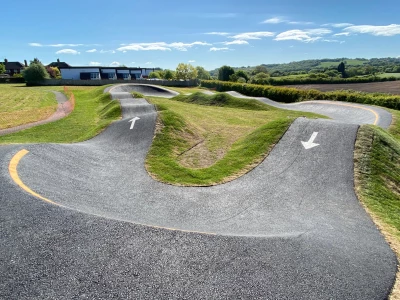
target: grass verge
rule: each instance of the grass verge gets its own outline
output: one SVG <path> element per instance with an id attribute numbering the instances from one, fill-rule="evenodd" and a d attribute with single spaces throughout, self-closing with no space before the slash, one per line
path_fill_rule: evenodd
<path id="1" fill-rule="evenodd" d="M 58 121 L 42 125 L 4 136 L 0 136 L 0 144 L 19 143 L 46 143 L 50 142 L 57 143 L 71 143 L 86 140 L 96 135 L 100 132 L 113 121 L 117 119 L 121 116 L 120 104 L 116 101 L 111 101 L 110 95 L 103 93 L 104 87 L 91 87 L 79 88 L 71 87 L 70 90 L 74 93 L 76 102 L 74 111 L 65 118 Z"/>
<path id="2" fill-rule="evenodd" d="M 217 184 L 229 181 L 247 172 L 264 159 L 275 143 L 277 143 L 294 119 L 301 116 L 315 117 L 315 114 L 281 110 L 274 108 L 255 100 L 239 99 L 226 94 L 208 95 L 198 93 L 188 96 L 180 95 L 170 100 L 151 97 L 147 98 L 158 107 L 160 122 L 156 135 L 146 160 L 146 167 L 150 174 L 158 180 L 172 184 L 194 186 L 205 186 Z"/>
<path id="3" fill-rule="evenodd" d="M 0 84 L 0 129 L 9 128 L 37 121 L 45 119 L 51 116 L 56 110 L 57 104 L 55 95 L 46 88 L 40 87 L 27 87 L 23 84 Z"/>
<path id="4" fill-rule="evenodd" d="M 357 194 L 364 206 L 384 235 L 400 260 L 400 111 L 391 111 L 393 115 L 394 119 L 393 125 L 387 131 L 377 127 L 368 125 L 361 126 L 358 133 L 355 149 L 355 182 Z M 397 279 L 390 299 L 400 299 L 400 271 L 397 276 Z"/>

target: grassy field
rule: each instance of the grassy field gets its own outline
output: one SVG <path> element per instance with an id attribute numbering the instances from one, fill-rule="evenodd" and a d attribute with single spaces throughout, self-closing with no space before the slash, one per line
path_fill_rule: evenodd
<path id="1" fill-rule="evenodd" d="M 258 101 L 238 99 L 225 94 L 217 94 L 213 96 L 198 93 L 189 96 L 180 95 L 170 100 L 159 98 L 149 98 L 159 109 L 162 126 L 158 131 L 154 140 L 146 161 L 146 166 L 148 170 L 156 179 L 173 184 L 184 185 L 211 185 L 231 180 L 248 171 L 263 160 L 271 148 L 280 138 L 294 119 L 300 116 L 314 117 L 314 114 L 280 110 L 266 105 Z"/>
<path id="2" fill-rule="evenodd" d="M 381 74 L 377 75 L 377 76 L 382 78 L 389 77 L 393 77 L 400 78 L 400 73 L 385 73 Z"/>
<path id="3" fill-rule="evenodd" d="M 56 122 L 46 124 L 42 125 L 4 136 L 0 136 L 0 144 L 15 143 L 44 143 L 48 142 L 65 143 L 69 143 L 81 141 L 88 139 L 96 135 L 114 120 L 118 119 L 121 114 L 120 105 L 115 101 L 111 101 L 109 94 L 103 94 L 104 87 L 70 87 L 70 91 L 74 93 L 76 102 L 74 111 L 67 117 Z M 40 90 L 44 88 L 32 88 Z M 63 89 L 60 86 L 59 90 Z"/>
<path id="4" fill-rule="evenodd" d="M 361 60 L 352 59 L 348 59 L 350 60 L 345 60 L 347 66 L 356 66 L 361 65 L 365 62 Z M 318 66 L 318 67 L 327 68 L 335 66 L 336 67 L 341 63 L 339 62 L 321 62 Z"/>
<path id="5" fill-rule="evenodd" d="M 49 91 L 49 87 L 27 87 L 23 84 L 0 84 L 0 129 L 3 129 L 12 127 L 45 119 L 51 116 L 56 110 L 57 104 L 55 95 Z M 50 89 L 57 91 L 61 91 L 62 87 L 53 87 Z"/>
<path id="6" fill-rule="evenodd" d="M 360 128 L 357 139 L 355 153 L 355 174 L 356 190 L 359 198 L 380 229 L 400 259 L 400 111 L 390 110 L 394 118 L 394 122 L 388 131 L 382 129 L 374 126 L 365 125 Z M 400 299 L 400 275 L 399 273 L 391 299 Z"/>

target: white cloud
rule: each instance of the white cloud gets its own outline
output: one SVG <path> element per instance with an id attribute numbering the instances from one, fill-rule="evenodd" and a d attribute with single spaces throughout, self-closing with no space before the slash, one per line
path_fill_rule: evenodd
<path id="1" fill-rule="evenodd" d="M 350 34 L 350 32 L 344 32 L 340 33 L 334 34 L 334 36 L 349 36 Z"/>
<path id="2" fill-rule="evenodd" d="M 195 41 L 197 42 L 189 43 L 176 42 L 172 43 L 159 42 L 151 43 L 134 43 L 127 45 L 124 46 L 117 49 L 119 51 L 172 51 L 172 49 L 180 51 L 186 51 L 190 48 L 197 45 L 200 46 L 210 46 L 211 44 L 205 42 Z"/>
<path id="3" fill-rule="evenodd" d="M 112 67 L 116 67 L 120 66 L 120 63 L 115 61 L 111 63 L 110 66 Z"/>
<path id="4" fill-rule="evenodd" d="M 248 33 L 243 33 L 232 36 L 230 37 L 236 40 L 258 40 L 264 37 L 271 37 L 275 35 L 275 33 L 271 32 L 246 32 Z"/>
<path id="5" fill-rule="evenodd" d="M 219 51 L 230 50 L 230 48 L 226 47 L 219 48 L 215 47 L 213 47 L 208 50 L 212 52 L 213 51 Z"/>
<path id="6" fill-rule="evenodd" d="M 328 23 L 326 24 L 321 25 L 324 26 L 330 26 L 332 27 L 339 28 L 351 26 L 354 24 L 350 23 Z"/>
<path id="7" fill-rule="evenodd" d="M 110 53 L 112 54 L 117 53 L 113 50 L 100 50 L 99 52 L 103 54 L 106 53 Z"/>
<path id="8" fill-rule="evenodd" d="M 285 22 L 285 20 L 277 17 L 273 17 L 275 18 L 271 18 L 266 20 L 260 23 L 267 24 L 278 24 L 284 22 Z"/>
<path id="9" fill-rule="evenodd" d="M 290 21 L 284 18 L 279 17 L 275 17 L 263 21 L 261 24 L 276 24 L 283 23 L 295 25 L 311 25 L 315 23 L 311 22 L 295 21 Z"/>
<path id="10" fill-rule="evenodd" d="M 355 33 L 370 34 L 376 36 L 389 36 L 400 35 L 400 25 L 398 24 L 390 24 L 392 25 L 380 26 L 366 25 L 352 26 L 342 29 L 346 32 Z"/>
<path id="11" fill-rule="evenodd" d="M 319 29 L 299 30 L 297 29 L 295 30 L 291 30 L 283 32 L 277 35 L 275 39 L 276 41 L 291 40 L 295 40 L 308 43 L 309 42 L 314 42 L 321 39 L 323 35 L 325 35 L 331 33 L 332 31 L 328 29 L 321 28 Z"/>
<path id="12" fill-rule="evenodd" d="M 149 65 L 153 64 L 153 62 L 146 62 L 145 65 Z"/>
<path id="13" fill-rule="evenodd" d="M 51 44 L 47 46 L 54 47 L 74 47 L 83 46 L 83 44 Z"/>
<path id="14" fill-rule="evenodd" d="M 338 40 L 324 39 L 320 40 L 323 42 L 336 43 L 340 43 L 340 41 Z"/>
<path id="15" fill-rule="evenodd" d="M 230 34 L 226 32 L 225 32 L 209 32 L 204 34 L 211 35 L 215 35 L 226 36 Z"/>
<path id="16" fill-rule="evenodd" d="M 56 54 L 71 54 L 76 55 L 81 53 L 77 51 L 72 49 L 63 49 L 58 51 L 57 50 Z"/>
<path id="17" fill-rule="evenodd" d="M 90 62 L 89 65 L 92 66 L 99 66 L 102 64 L 99 62 Z"/>
<path id="18" fill-rule="evenodd" d="M 43 45 L 39 43 L 29 43 L 29 46 L 36 47 L 43 47 Z"/>
<path id="19" fill-rule="evenodd" d="M 221 44 L 228 45 L 248 45 L 249 43 L 247 41 L 243 40 L 234 40 L 229 42 L 224 42 Z"/>
<path id="20" fill-rule="evenodd" d="M 85 52 L 92 53 L 97 52 L 97 49 L 90 49 L 92 50 L 88 50 Z"/>
<path id="21" fill-rule="evenodd" d="M 195 63 L 197 61 L 193 60 L 190 60 L 187 62 L 191 63 Z"/>

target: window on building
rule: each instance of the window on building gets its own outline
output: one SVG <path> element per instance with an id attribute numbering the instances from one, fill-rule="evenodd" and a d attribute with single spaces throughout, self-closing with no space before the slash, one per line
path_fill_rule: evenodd
<path id="1" fill-rule="evenodd" d="M 98 73 L 92 73 L 91 72 L 90 77 L 91 80 L 100 79 L 100 74 Z"/>
<path id="2" fill-rule="evenodd" d="M 114 79 L 115 75 L 114 73 L 108 73 L 108 79 Z"/>

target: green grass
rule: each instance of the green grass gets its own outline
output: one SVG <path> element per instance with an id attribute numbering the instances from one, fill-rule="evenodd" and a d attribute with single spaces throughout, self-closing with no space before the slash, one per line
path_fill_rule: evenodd
<path id="1" fill-rule="evenodd" d="M 391 110 L 394 121 L 388 131 L 375 126 L 367 125 L 361 126 L 358 133 L 355 149 L 355 178 L 357 195 L 389 242 L 392 248 L 400 260 L 400 111 L 395 110 Z M 400 273 L 398 273 L 395 288 L 392 292 L 391 299 L 400 299 Z"/>
<path id="2" fill-rule="evenodd" d="M 400 78 L 400 73 L 385 73 L 381 74 L 378 74 L 377 77 L 384 78 L 389 77 L 393 77 Z"/>
<path id="3" fill-rule="evenodd" d="M 192 87 L 173 87 L 165 86 L 164 88 L 178 92 L 182 94 L 187 94 L 192 93 L 199 92 L 203 90 L 204 90 L 204 88 Z"/>
<path id="4" fill-rule="evenodd" d="M 352 59 L 348 59 L 350 60 L 345 60 L 347 66 L 356 66 L 364 64 L 364 61 L 360 60 Z M 327 68 L 334 66 L 338 67 L 337 66 L 341 63 L 339 62 L 335 62 L 331 61 L 333 62 L 321 62 L 318 66 L 318 67 Z"/>
<path id="5" fill-rule="evenodd" d="M 42 125 L 4 136 L 0 136 L 0 144 L 17 143 L 47 143 L 51 142 L 60 143 L 71 143 L 86 140 L 96 135 L 112 122 L 120 117 L 121 111 L 119 103 L 115 101 L 111 101 L 109 94 L 103 94 L 104 87 L 68 87 L 74 93 L 76 102 L 74 111 L 70 115 L 65 118 L 55 122 Z"/>
<path id="6" fill-rule="evenodd" d="M 49 91 L 50 87 L 27 87 L 23 84 L 0 84 L 0 129 L 8 128 L 45 119 L 52 115 L 56 110 L 57 104 L 55 95 Z M 62 90 L 61 87 L 50 88 L 57 91 Z"/>
<path id="7" fill-rule="evenodd" d="M 219 94 L 210 96 L 198 93 L 188 96 L 178 96 L 170 100 L 158 98 L 148 98 L 151 102 L 157 105 L 163 126 L 156 135 L 146 160 L 146 166 L 149 172 L 160 181 L 181 185 L 211 185 L 228 181 L 246 172 L 263 160 L 274 144 L 277 143 L 294 119 L 300 116 L 316 117 L 316 114 L 289 111 L 276 109 L 255 100 L 247 100 L 235 98 L 224 94 Z M 225 99 L 224 104 L 214 102 L 217 99 Z"/>

